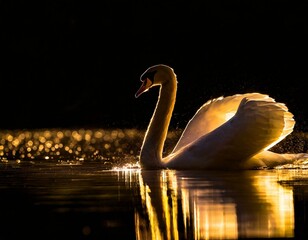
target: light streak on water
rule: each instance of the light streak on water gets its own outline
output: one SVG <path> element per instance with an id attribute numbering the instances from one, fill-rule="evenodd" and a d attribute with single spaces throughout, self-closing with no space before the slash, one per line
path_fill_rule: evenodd
<path id="1" fill-rule="evenodd" d="M 140 196 L 142 208 L 138 207 L 135 211 L 135 223 L 136 239 L 164 239 L 168 240 L 179 239 L 227 239 L 250 238 L 294 238 L 295 224 L 294 201 L 294 190 L 286 183 L 291 183 L 299 176 L 301 180 L 308 179 L 306 170 L 267 170 L 236 172 L 237 173 L 213 171 L 206 172 L 163 170 L 156 171 L 146 170 L 119 171 L 119 177 L 133 183 L 138 182 L 140 192 L 134 192 Z M 136 189 L 136 184 L 132 188 Z"/>

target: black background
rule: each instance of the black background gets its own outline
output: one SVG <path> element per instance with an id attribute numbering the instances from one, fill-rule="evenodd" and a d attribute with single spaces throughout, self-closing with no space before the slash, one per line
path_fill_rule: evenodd
<path id="1" fill-rule="evenodd" d="M 158 92 L 154 89 L 137 99 L 133 96 L 140 85 L 139 77 L 145 69 L 154 64 L 163 63 L 173 67 L 178 77 L 178 96 L 171 125 L 175 127 L 183 127 L 199 107 L 210 98 L 231 94 L 257 91 L 269 94 L 278 101 L 285 102 L 295 117 L 297 130 L 308 131 L 307 121 L 308 113 L 306 100 L 307 96 L 307 1 L 213 1 L 134 1 L 122 0 L 86 1 L 61 0 L 57 1 L 0 1 L 1 39 L 1 106 L 0 129 L 71 127 L 146 127 L 155 105 Z"/>

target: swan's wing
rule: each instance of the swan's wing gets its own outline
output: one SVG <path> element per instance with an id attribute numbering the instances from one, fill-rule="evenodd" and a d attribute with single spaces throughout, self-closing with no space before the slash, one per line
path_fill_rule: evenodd
<path id="1" fill-rule="evenodd" d="M 293 116 L 284 104 L 278 103 L 270 98 L 265 98 L 264 100 L 243 98 L 236 113 L 231 119 L 224 123 L 219 127 L 204 135 L 170 155 L 166 162 L 166 166 L 170 167 L 193 168 L 237 168 L 242 167 L 247 160 L 256 154 L 269 148 L 280 141 L 293 130 L 294 122 Z"/>
<path id="2" fill-rule="evenodd" d="M 173 151 L 174 152 L 194 141 L 200 137 L 212 131 L 217 128 L 223 124 L 232 117 L 233 117 L 237 110 L 242 99 L 245 98 L 252 100 L 256 100 L 269 101 L 273 102 L 274 100 L 267 95 L 262 94 L 258 93 L 248 93 L 246 94 L 237 94 L 232 96 L 224 97 L 220 97 L 209 101 L 200 107 L 193 117 L 188 123 L 181 136 L 178 142 Z"/>

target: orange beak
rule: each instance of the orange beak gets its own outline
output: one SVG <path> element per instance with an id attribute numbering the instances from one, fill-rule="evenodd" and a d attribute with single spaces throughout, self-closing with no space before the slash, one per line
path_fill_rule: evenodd
<path id="1" fill-rule="evenodd" d="M 135 96 L 137 98 L 143 93 L 147 91 L 148 91 L 148 90 L 151 86 L 152 85 L 152 81 L 150 79 L 146 78 L 146 79 L 142 81 L 142 85 L 141 86 L 136 93 Z"/>

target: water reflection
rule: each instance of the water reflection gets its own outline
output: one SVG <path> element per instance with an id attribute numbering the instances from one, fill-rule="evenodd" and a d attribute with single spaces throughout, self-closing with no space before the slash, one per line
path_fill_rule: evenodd
<path id="1" fill-rule="evenodd" d="M 261 238 L 294 237 L 294 222 L 293 193 L 291 188 L 283 187 L 277 180 L 277 174 L 270 171 L 260 171 L 256 175 L 254 171 L 232 172 L 197 172 L 163 170 L 159 171 L 134 171 L 139 180 L 140 188 L 141 207 L 135 209 L 135 230 L 137 239 L 229 239 L 257 237 Z"/>
<path id="2" fill-rule="evenodd" d="M 81 239 L 85 236 L 97 236 L 97 239 L 106 239 L 107 233 L 114 239 L 126 237 L 132 239 L 163 239 L 195 239 L 278 238 L 289 238 L 298 235 L 302 239 L 307 239 L 307 197 L 308 160 L 267 170 L 234 172 L 196 171 L 174 171 L 170 170 L 142 171 L 138 167 L 138 154 L 145 132 L 135 129 L 43 129 L 41 130 L 0 130 L 0 197 L 1 226 L 0 239 L 4 235 L 18 234 L 16 230 L 16 219 L 24 224 L 19 234 L 33 236 L 32 227 L 36 226 L 36 236 L 49 232 L 49 239 L 56 239 L 59 234 L 64 235 L 69 239 Z M 280 145 L 280 151 L 303 152 L 307 145 L 307 135 L 296 135 Z M 181 131 L 169 132 L 166 143 L 166 153 L 172 148 Z M 28 221 L 28 216 L 34 216 L 35 221 Z M 124 163 L 129 163 L 129 168 L 123 169 Z"/>

